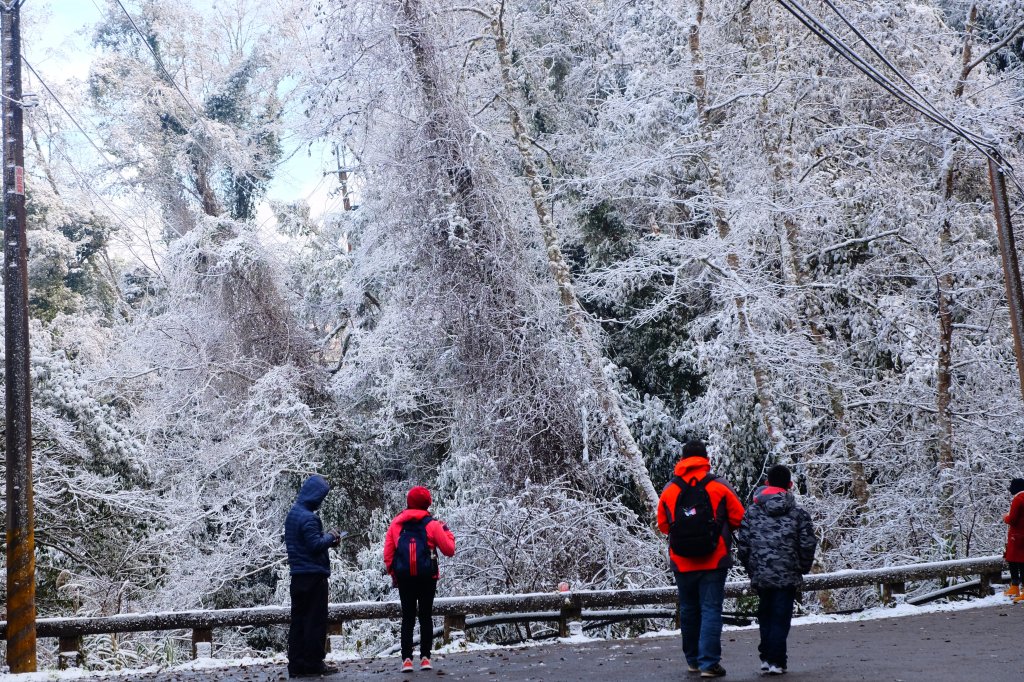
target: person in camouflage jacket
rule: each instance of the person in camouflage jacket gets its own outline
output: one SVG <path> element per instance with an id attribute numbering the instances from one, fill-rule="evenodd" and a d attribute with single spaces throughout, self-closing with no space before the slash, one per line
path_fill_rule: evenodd
<path id="1" fill-rule="evenodd" d="M 769 674 L 783 674 L 787 666 L 786 645 L 796 593 L 803 583 L 803 574 L 809 572 L 813 562 L 817 541 L 810 515 L 797 505 L 791 491 L 791 471 L 785 465 L 775 465 L 768 471 L 768 485 L 755 490 L 753 502 L 748 508 L 736 537 L 737 554 L 759 596 L 758 617 L 761 639 L 759 649 L 762 671 Z"/>

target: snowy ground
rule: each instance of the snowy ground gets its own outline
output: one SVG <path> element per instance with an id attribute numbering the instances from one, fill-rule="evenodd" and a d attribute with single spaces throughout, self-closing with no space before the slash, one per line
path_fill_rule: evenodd
<path id="1" fill-rule="evenodd" d="M 86 678 L 136 678 L 161 673 L 177 673 L 226 672 L 230 670 L 278 667 L 287 663 L 284 654 L 268 658 L 239 658 L 235 659 L 205 658 L 166 668 L 152 666 L 147 668 L 115 671 L 54 670 L 22 675 L 0 675 L 0 679 L 5 678 L 22 682 L 40 682 L 52 680 L 76 680 Z M 989 597 L 948 603 L 935 603 L 919 606 L 900 604 L 890 607 L 879 607 L 848 615 L 810 615 L 793 618 L 794 628 L 833 623 L 852 623 L 917 616 L 930 613 L 953 612 L 1004 606 L 1009 602 L 1007 598 L 998 594 Z M 438 655 L 445 656 L 476 652 L 496 652 L 570 645 L 584 645 L 602 641 L 601 639 L 581 634 L 555 640 L 536 641 L 505 647 L 492 644 L 459 641 L 436 649 Z M 355 653 L 340 652 L 328 655 L 328 660 L 339 663 L 364 660 Z M 640 635 L 640 639 L 678 638 L 679 630 L 661 630 Z M 756 630 L 757 624 L 745 626 L 726 626 L 723 639 L 728 638 L 728 633 Z M 1024 615 L 1024 605 L 1020 605 L 1020 611 Z M 397 654 L 387 657 L 397 660 Z"/>

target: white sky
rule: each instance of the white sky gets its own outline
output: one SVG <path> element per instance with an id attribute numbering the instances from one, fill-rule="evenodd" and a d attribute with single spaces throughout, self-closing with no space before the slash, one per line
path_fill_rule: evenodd
<path id="1" fill-rule="evenodd" d="M 92 28 L 102 16 L 103 0 L 28 0 L 21 10 L 23 51 L 27 60 L 37 69 L 48 84 L 61 83 L 71 79 L 83 81 L 88 75 L 93 52 L 91 45 Z M 323 174 L 335 168 L 332 149 L 326 144 L 314 144 L 310 150 L 304 143 L 297 152 L 298 140 L 285 144 L 284 153 L 292 157 L 280 167 L 268 190 L 268 199 L 282 201 L 308 200 L 314 218 L 340 209 L 341 196 L 329 196 L 337 187 L 336 176 Z M 42 100 L 48 96 L 42 88 L 33 84 L 30 73 L 26 70 L 23 76 L 26 80 L 25 92 L 34 92 Z M 272 224 L 273 218 L 265 203 L 260 208 L 257 220 L 261 224 Z M 88 149 L 88 142 L 75 129 L 71 122 L 67 121 L 67 130 L 81 145 L 83 149 Z M 163 0 L 169 2 L 187 2 L 208 4 L 209 0 Z M 132 6 L 125 3 L 131 12 Z"/>

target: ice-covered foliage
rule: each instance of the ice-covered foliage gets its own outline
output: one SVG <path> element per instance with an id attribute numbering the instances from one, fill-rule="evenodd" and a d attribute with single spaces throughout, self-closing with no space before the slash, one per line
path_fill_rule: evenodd
<path id="1" fill-rule="evenodd" d="M 383 533 L 413 483 L 429 484 L 461 547 L 441 583 L 446 594 L 550 589 L 559 582 L 602 588 L 665 582 L 664 550 L 613 436 L 609 395 L 640 449 L 655 487 L 665 483 L 687 437 L 707 440 L 716 466 L 746 496 L 772 462 L 790 462 L 821 534 L 819 568 L 856 568 L 1000 551 L 1006 479 L 1024 468 L 1024 422 L 984 156 L 878 88 L 773 2 L 539 1 L 341 0 L 329 3 L 171 3 L 129 2 L 143 39 L 113 2 L 98 26 L 88 84 L 57 83 L 57 93 L 75 99 L 104 154 L 93 159 L 95 186 L 62 155 L 70 126 L 48 100 L 29 117 L 31 282 L 43 610 L 88 612 L 260 604 L 288 598 L 280 521 L 303 476 L 318 470 L 335 485 L 321 514 L 351 532 L 334 561 L 333 600 L 393 597 L 379 557 Z M 1024 11 L 1015 0 L 835 2 L 925 98 L 959 125 L 992 140 L 1012 165 L 1020 165 Z M 344 149 L 350 208 L 320 217 L 301 195 L 271 204 L 264 194 L 289 148 L 310 143 Z M 825 3 L 807 5 L 883 70 Z M 279 647 L 279 633 L 250 633 L 229 646 Z M 395 633 L 369 625 L 355 636 L 374 650 Z M 96 640 L 111 662 L 128 655 L 118 645 Z M 833 607 L 862 600 L 861 592 L 833 595 Z"/>

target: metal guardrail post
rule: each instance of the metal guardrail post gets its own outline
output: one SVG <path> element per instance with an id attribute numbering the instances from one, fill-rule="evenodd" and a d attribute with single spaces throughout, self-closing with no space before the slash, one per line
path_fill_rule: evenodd
<path id="1" fill-rule="evenodd" d="M 1001 581 L 1001 571 L 999 572 L 983 572 L 980 574 L 980 578 L 978 590 L 978 596 L 983 597 L 990 596 L 993 592 L 992 584 Z"/>
<path id="2" fill-rule="evenodd" d="M 325 651 L 332 652 L 336 649 L 335 644 L 337 644 L 337 649 L 341 651 L 341 638 L 343 635 L 344 625 L 344 621 L 332 621 L 328 623 L 327 638 L 325 646 Z"/>
<path id="3" fill-rule="evenodd" d="M 880 584 L 880 599 L 883 604 L 890 605 L 894 602 L 894 594 L 905 594 L 906 590 L 905 583 L 901 581 L 896 582 L 889 582 Z"/>
<path id="4" fill-rule="evenodd" d="M 443 641 L 447 644 L 452 642 L 454 636 L 455 639 L 465 637 L 467 626 L 466 614 L 452 614 L 450 615 L 445 615 L 443 619 Z"/>
<path id="5" fill-rule="evenodd" d="M 577 634 L 575 626 L 579 625 L 582 615 L 582 603 L 578 596 L 567 593 L 560 610 L 559 625 L 559 637 L 566 637 Z"/>
<path id="6" fill-rule="evenodd" d="M 80 667 L 84 664 L 83 643 L 83 638 L 80 636 L 63 636 L 59 638 L 58 655 L 58 666 L 61 670 Z"/>
<path id="7" fill-rule="evenodd" d="M 192 653 L 193 659 L 206 658 L 213 658 L 213 648 L 212 629 L 208 628 L 194 628 L 192 631 Z"/>

